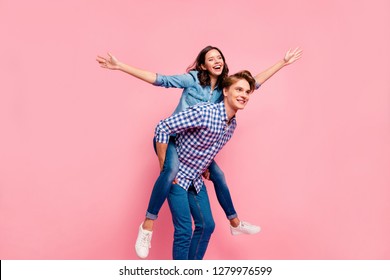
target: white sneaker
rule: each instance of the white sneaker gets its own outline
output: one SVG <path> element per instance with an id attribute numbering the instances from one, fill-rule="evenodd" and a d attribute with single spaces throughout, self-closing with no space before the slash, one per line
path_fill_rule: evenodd
<path id="1" fill-rule="evenodd" d="M 149 253 L 149 249 L 151 248 L 151 245 L 152 231 L 144 230 L 142 227 L 143 223 L 142 223 L 139 228 L 139 230 L 135 246 L 136 253 L 139 258 L 145 258 L 147 257 Z"/>
<path id="2" fill-rule="evenodd" d="M 234 227 L 230 226 L 231 234 L 233 235 L 250 234 L 250 235 L 259 233 L 261 229 L 259 226 L 253 225 L 247 222 L 241 221 L 239 225 L 236 227 Z"/>

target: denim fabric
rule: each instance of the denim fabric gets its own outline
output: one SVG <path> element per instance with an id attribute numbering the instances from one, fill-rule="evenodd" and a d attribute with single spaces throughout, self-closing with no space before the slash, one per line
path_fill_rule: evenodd
<path id="1" fill-rule="evenodd" d="M 191 71 L 185 74 L 179 75 L 173 75 L 169 76 L 157 74 L 157 77 L 154 85 L 169 88 L 184 88 L 178 105 L 173 113 L 174 114 L 183 111 L 189 107 L 201 102 L 220 103 L 223 99 L 222 90 L 218 87 L 211 91 L 211 86 L 200 86 L 198 76 L 198 71 Z"/>
<path id="2" fill-rule="evenodd" d="M 178 172 L 179 168 L 179 164 L 178 157 L 175 145 L 175 137 L 171 136 L 169 142 L 163 169 L 160 174 L 154 185 L 146 214 L 146 217 L 153 220 L 157 219 L 159 211 L 168 195 L 171 187 L 171 184 Z M 213 182 L 217 198 L 228 219 L 238 217 L 234 207 L 223 171 L 218 166 L 214 160 L 209 166 L 210 176 L 210 180 Z M 154 148 L 156 143 L 154 138 Z"/>
<path id="3" fill-rule="evenodd" d="M 157 219 L 160 210 L 170 191 L 171 185 L 177 174 L 179 169 L 179 162 L 177 153 L 175 145 L 175 137 L 171 136 L 169 140 L 164 163 L 163 168 L 161 172 L 154 185 L 150 198 L 149 203 L 146 214 L 146 217 L 153 220 Z M 153 140 L 154 148 L 156 152 L 156 143 L 154 138 Z"/>
<path id="4" fill-rule="evenodd" d="M 191 186 L 187 191 L 178 185 L 173 183 L 168 197 L 168 201 L 172 216 L 174 227 L 173 258 L 175 260 L 202 260 L 207 249 L 210 238 L 215 228 L 215 224 L 213 219 L 206 187 L 202 187 L 200 192 L 196 193 L 195 189 Z M 194 219 L 195 228 L 192 232 L 192 218 Z"/>
<path id="5" fill-rule="evenodd" d="M 216 155 L 231 138 L 236 127 L 236 120 L 234 116 L 228 121 L 224 101 L 217 104 L 200 103 L 170 117 L 160 122 L 155 131 L 156 141 L 160 143 L 168 143 L 170 135 L 177 132 L 176 141 L 176 147 L 180 164 L 179 165 L 179 171 L 176 177 L 180 185 L 187 190 L 192 183 L 198 192 L 203 184 L 202 175 L 210 164 Z"/>
<path id="6" fill-rule="evenodd" d="M 198 76 L 198 71 L 191 71 L 185 74 L 179 75 L 170 75 L 170 76 L 158 74 L 154 85 L 169 88 L 184 88 L 179 103 L 175 110 L 173 114 L 183 111 L 189 107 L 201 102 L 220 103 L 223 99 L 222 89 L 218 87 L 211 91 L 211 86 L 200 86 Z M 256 83 L 256 90 L 260 88 L 260 84 Z"/>
<path id="7" fill-rule="evenodd" d="M 229 220 L 237 217 L 237 214 L 233 205 L 229 189 L 227 185 L 225 177 L 223 172 L 219 167 L 215 161 L 213 160 L 209 167 L 208 167 L 210 174 L 210 180 L 213 182 L 217 198 L 220 204 L 226 215 Z"/>

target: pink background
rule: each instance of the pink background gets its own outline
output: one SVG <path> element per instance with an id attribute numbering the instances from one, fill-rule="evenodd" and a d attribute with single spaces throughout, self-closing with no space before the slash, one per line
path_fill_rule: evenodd
<path id="1" fill-rule="evenodd" d="M 262 226 L 262 232 L 255 236 L 230 236 L 227 220 L 218 204 L 211 183 L 208 189 L 217 226 L 205 259 L 390 259 L 390 82 L 389 75 L 390 55 L 390 4 L 388 0 L 298 1 L 140 1 L 106 0 L 30 1 L 0 0 L 0 73 L 1 84 L 0 107 L 0 259 L 136 259 L 134 247 L 138 226 L 143 219 L 152 185 L 158 174 L 158 163 L 152 147 L 153 130 L 158 121 L 171 113 L 178 101 L 181 90 L 154 87 L 121 73 L 100 69 L 94 58 L 110 51 L 122 61 L 152 71 L 168 74 L 181 74 L 205 45 L 217 45 L 224 53 L 232 73 L 246 68 L 256 74 L 280 59 L 288 48 L 298 46 L 304 50 L 303 59 L 279 72 L 254 95 L 246 109 L 238 115 L 239 126 L 233 139 L 216 158 L 225 172 L 240 218 Z M 168 208 L 165 203 L 156 226 L 149 259 L 170 259 L 173 228 Z"/>

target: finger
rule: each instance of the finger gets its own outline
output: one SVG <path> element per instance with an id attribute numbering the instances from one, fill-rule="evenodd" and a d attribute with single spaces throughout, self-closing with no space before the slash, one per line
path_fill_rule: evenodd
<path id="1" fill-rule="evenodd" d="M 115 57 L 109 52 L 108 51 L 108 55 L 111 60 L 115 60 Z"/>
<path id="2" fill-rule="evenodd" d="M 96 60 L 99 62 L 104 62 L 107 60 L 103 57 L 99 56 L 97 56 Z"/>

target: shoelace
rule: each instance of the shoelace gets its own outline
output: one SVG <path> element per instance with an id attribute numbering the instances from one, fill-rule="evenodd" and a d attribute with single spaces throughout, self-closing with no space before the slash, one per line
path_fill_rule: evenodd
<path id="1" fill-rule="evenodd" d="M 241 227 L 247 227 L 251 225 L 245 222 L 241 222 Z"/>
<path id="2" fill-rule="evenodd" d="M 141 239 L 141 246 L 143 247 L 147 247 L 151 248 L 150 240 L 151 238 L 151 234 L 149 233 L 147 233 L 143 235 Z"/>

